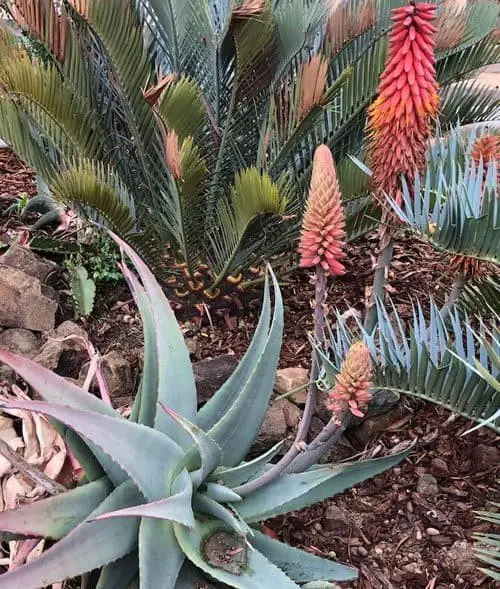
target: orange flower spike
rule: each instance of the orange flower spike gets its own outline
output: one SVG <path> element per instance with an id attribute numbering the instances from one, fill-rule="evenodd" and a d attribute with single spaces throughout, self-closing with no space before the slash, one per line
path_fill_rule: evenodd
<path id="1" fill-rule="evenodd" d="M 300 267 L 312 267 L 319 264 L 328 275 L 341 275 L 345 274 L 345 267 L 338 261 L 345 257 L 343 249 L 345 245 L 345 221 L 340 191 L 331 150 L 325 145 L 320 145 L 315 152 L 309 193 L 302 226 L 301 237 L 298 250 L 301 257 L 300 262 Z"/>
<path id="2" fill-rule="evenodd" d="M 431 23 L 436 14 L 436 6 L 422 3 L 418 4 L 410 3 L 409 5 L 397 8 L 392 11 L 393 28 L 390 34 L 390 45 L 385 69 L 380 79 L 377 98 L 368 111 L 369 154 L 373 175 L 373 185 L 377 191 L 389 193 L 400 205 L 402 198 L 399 177 L 403 173 L 410 182 L 414 179 L 415 171 L 424 168 L 426 142 L 430 132 L 430 123 L 436 116 L 439 104 L 438 87 L 436 80 L 434 48 L 435 44 L 434 38 L 436 29 Z"/>
<path id="3" fill-rule="evenodd" d="M 369 350 L 363 342 L 356 342 L 350 347 L 340 372 L 336 377 L 336 382 L 334 388 L 329 394 L 330 403 L 329 409 L 338 413 L 348 408 L 353 415 L 360 417 L 364 415 L 362 411 L 371 399 L 371 394 L 369 390 L 372 384 L 371 380 L 372 374 L 372 364 Z"/>
<path id="4" fill-rule="evenodd" d="M 500 135 L 494 135 L 486 134 L 474 141 L 471 152 L 471 157 L 477 166 L 482 161 L 484 166 L 487 166 L 492 159 L 500 169 Z"/>

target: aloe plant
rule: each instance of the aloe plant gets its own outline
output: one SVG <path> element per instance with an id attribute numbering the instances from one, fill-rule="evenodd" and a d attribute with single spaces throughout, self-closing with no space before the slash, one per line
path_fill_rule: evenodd
<path id="1" fill-rule="evenodd" d="M 342 465 L 322 465 L 272 476 L 272 461 L 282 444 L 249 462 L 244 460 L 261 426 L 272 391 L 280 350 L 283 326 L 283 305 L 275 276 L 269 271 L 273 286 L 274 309 L 267 278 L 261 316 L 251 344 L 235 372 L 207 404 L 197 411 L 196 390 L 189 356 L 171 308 L 153 274 L 130 247 L 116 237 L 124 256 L 134 265 L 135 273 L 123 261 L 122 268 L 143 318 L 145 343 L 144 368 L 138 392 L 129 420 L 124 418 L 106 403 L 31 361 L 2 350 L 0 360 L 11 367 L 40 394 L 43 401 L 6 400 L 1 406 L 41 413 L 55 420 L 85 472 L 84 483 L 62 494 L 0 514 L 0 529 L 10 538 L 46 537 L 58 541 L 35 560 L 0 577 L 1 589 L 35 589 L 100 568 L 98 589 L 138 587 L 143 588 L 192 588 L 197 582 L 207 586 L 227 586 L 244 589 L 291 588 L 310 583 L 356 579 L 356 569 L 297 550 L 265 535 L 259 528 L 259 521 L 323 500 L 398 463 L 408 452 L 377 459 Z"/>

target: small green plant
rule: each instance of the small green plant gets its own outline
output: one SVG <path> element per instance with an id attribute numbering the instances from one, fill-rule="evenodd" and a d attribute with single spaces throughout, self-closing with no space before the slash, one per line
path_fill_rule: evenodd
<path id="1" fill-rule="evenodd" d="M 67 265 L 69 276 L 69 280 L 71 292 L 74 302 L 75 316 L 77 318 L 90 315 L 93 310 L 95 300 L 96 286 L 94 281 L 88 275 L 86 268 L 80 265 L 75 265 L 70 262 Z"/>
<path id="2" fill-rule="evenodd" d="M 357 577 L 356 569 L 295 549 L 263 534 L 258 522 L 320 501 L 397 464 L 409 452 L 350 464 L 315 466 L 303 459 L 303 468 L 295 468 L 295 463 L 271 463 L 281 444 L 248 463 L 244 461 L 262 423 L 273 388 L 282 339 L 283 307 L 278 285 L 273 273 L 274 310 L 267 278 L 261 316 L 252 341 L 238 368 L 207 404 L 198 411 L 195 384 L 188 353 L 174 315 L 156 279 L 134 251 L 122 241 L 118 242 L 137 273 L 121 265 L 142 316 L 145 341 L 144 368 L 138 393 L 128 420 L 101 400 L 31 361 L 2 350 L 0 358 L 36 389 L 44 401 L 8 400 L 2 406 L 42 413 L 56 420 L 71 450 L 86 473 L 81 485 L 61 495 L 0 513 L 0 528 L 9 538 L 47 537 L 57 541 L 39 558 L 0 577 L 1 589 L 34 589 L 101 568 L 97 589 L 140 587 L 169 589 L 199 586 L 250 589 L 309 587 L 329 587 L 329 581 L 351 580 Z M 309 456 L 306 448 L 292 450 L 291 456 Z"/>
<path id="3" fill-rule="evenodd" d="M 120 255 L 119 249 L 113 241 L 105 232 L 98 230 L 91 230 L 90 236 L 87 239 L 87 247 L 81 250 L 82 261 L 88 271 L 90 276 L 96 283 L 103 282 L 118 282 L 123 280 L 123 276 L 119 269 Z"/>

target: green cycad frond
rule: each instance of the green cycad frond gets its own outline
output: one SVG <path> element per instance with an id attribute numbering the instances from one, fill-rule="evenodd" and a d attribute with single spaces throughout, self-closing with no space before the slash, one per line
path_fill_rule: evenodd
<path id="1" fill-rule="evenodd" d="M 252 255 L 258 251 L 260 259 L 279 250 L 284 240 L 289 239 L 288 222 L 282 218 L 288 213 L 296 212 L 297 202 L 293 185 L 284 176 L 277 184 L 266 174 L 262 174 L 255 168 L 250 168 L 236 175 L 230 201 L 219 201 L 217 229 L 211 236 L 213 255 L 211 262 L 217 273 L 216 284 L 222 280 L 225 276 L 240 265 L 244 259 L 248 259 L 247 266 L 252 262 Z"/>
<path id="2" fill-rule="evenodd" d="M 476 558 L 488 567 L 481 566 L 479 570 L 495 580 L 500 582 L 500 533 L 482 533 L 474 532 Z M 483 521 L 493 523 L 499 530 L 500 522 L 500 504 L 493 503 L 490 510 L 477 512 L 478 519 Z"/>
<path id="3" fill-rule="evenodd" d="M 71 87 L 63 81 L 59 71 L 52 65 L 45 66 L 29 60 L 26 54 L 14 59 L 8 53 L 0 58 L 0 86 L 11 100 L 19 102 L 22 108 L 30 117 L 30 121 L 56 145 L 62 157 L 67 160 L 77 157 L 101 158 L 106 143 L 105 136 L 99 126 L 99 120 L 81 99 L 73 92 Z"/>
<path id="4" fill-rule="evenodd" d="M 410 227 L 436 247 L 448 253 L 500 264 L 500 214 L 498 204 L 498 177 L 495 162 L 483 167 L 482 163 L 478 166 L 466 159 L 465 169 L 457 165 L 455 174 L 445 175 L 441 169 L 436 183 L 430 182 L 434 171 L 427 169 L 423 186 L 418 176 L 412 189 L 403 183 L 403 205 L 401 209 L 392 199 L 388 200 L 401 219 Z"/>
<path id="5" fill-rule="evenodd" d="M 500 316 L 500 278 L 494 275 L 479 278 L 469 282 L 465 285 L 457 305 L 459 309 L 470 314 L 475 314 L 484 318 L 494 315 Z"/>
<path id="6" fill-rule="evenodd" d="M 50 187 L 54 195 L 58 200 L 71 206 L 83 207 L 92 216 L 92 211 L 97 211 L 102 218 L 119 234 L 125 236 L 134 228 L 136 220 L 133 200 L 128 194 L 125 188 L 113 174 L 111 170 L 105 168 L 103 164 L 92 162 L 87 159 L 74 164 L 72 168 L 56 175 L 50 180 Z"/>
<path id="7" fill-rule="evenodd" d="M 498 99 L 498 90 L 482 85 L 480 82 L 466 79 L 454 84 L 449 85 L 440 91 L 441 105 L 440 112 L 441 120 L 449 124 L 456 124 L 460 123 L 463 125 L 485 121 L 496 120 L 500 115 L 500 103 Z"/>
<path id="8" fill-rule="evenodd" d="M 195 137 L 199 134 L 206 120 L 206 111 L 201 91 L 196 82 L 186 77 L 182 77 L 176 82 L 171 83 L 166 89 L 161 99 L 159 110 L 168 128 L 175 130 L 181 141 L 190 136 Z"/>
<path id="9" fill-rule="evenodd" d="M 393 303 L 388 309 L 379 300 L 377 304 L 378 326 L 372 334 L 367 333 L 359 323 L 355 331 L 348 327 L 344 318 L 338 313 L 335 329 L 331 329 L 327 356 L 323 356 L 326 384 L 330 385 L 335 374 L 339 369 L 352 342 L 361 337 L 370 350 L 375 366 L 374 389 L 383 389 L 416 396 L 440 405 L 476 421 L 483 422 L 495 414 L 500 406 L 500 393 L 471 368 L 476 360 L 497 379 L 500 373 L 498 367 L 493 365 L 488 355 L 488 346 L 494 346 L 498 354 L 498 329 L 496 325 L 490 333 L 481 325 L 479 343 L 475 340 L 468 318 L 463 319 L 455 310 L 445 320 L 437 306 L 431 301 L 430 320 L 426 322 L 422 305 L 416 304 L 413 308 L 413 320 L 407 328 Z M 497 419 L 488 426 L 500 430 L 500 424 Z"/>

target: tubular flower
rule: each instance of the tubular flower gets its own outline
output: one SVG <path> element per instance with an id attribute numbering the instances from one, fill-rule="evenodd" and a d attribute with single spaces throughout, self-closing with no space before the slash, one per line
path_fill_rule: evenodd
<path id="1" fill-rule="evenodd" d="M 321 145 L 316 150 L 314 155 L 311 181 L 306 210 L 304 216 L 299 246 L 300 262 L 300 267 L 311 267 L 320 264 L 324 271 L 331 275 L 342 275 L 346 272 L 344 266 L 338 261 L 346 256 L 343 250 L 345 243 L 345 222 L 340 191 L 331 151 L 326 145 Z"/>
<path id="2" fill-rule="evenodd" d="M 497 167 L 500 167 L 500 135 L 494 135 L 486 134 L 476 140 L 472 147 L 471 156 L 477 166 L 482 161 L 484 166 L 487 166 L 492 159 L 496 163 Z"/>
<path id="3" fill-rule="evenodd" d="M 387 62 L 378 87 L 378 97 L 369 108 L 368 115 L 369 149 L 370 161 L 373 172 L 373 184 L 378 193 L 386 192 L 401 205 L 402 197 L 399 179 L 401 174 L 405 174 L 409 181 L 413 180 L 416 170 L 422 169 L 424 165 L 425 146 L 430 130 L 430 121 L 436 116 L 439 102 L 438 87 L 436 80 L 434 48 L 435 42 L 433 37 L 437 29 L 430 24 L 436 13 L 436 6 L 429 4 L 412 4 L 394 9 L 392 13 L 393 26 L 390 36 L 390 46 Z"/>
<path id="4" fill-rule="evenodd" d="M 350 348 L 342 367 L 341 371 L 336 377 L 336 382 L 334 388 L 329 394 L 330 403 L 329 409 L 336 412 L 344 410 L 346 405 L 352 414 L 359 417 L 364 417 L 362 410 L 371 399 L 371 394 L 369 390 L 371 383 L 372 364 L 369 350 L 363 342 L 356 342 Z"/>

